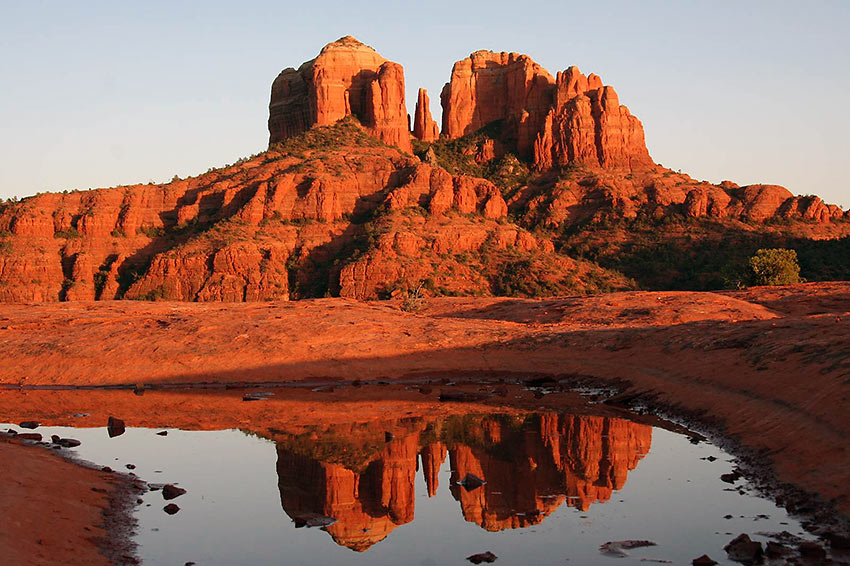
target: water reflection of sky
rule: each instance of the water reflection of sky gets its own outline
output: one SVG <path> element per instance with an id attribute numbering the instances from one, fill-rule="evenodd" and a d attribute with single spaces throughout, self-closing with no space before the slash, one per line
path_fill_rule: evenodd
<path id="1" fill-rule="evenodd" d="M 364 552 L 356 552 L 335 543 L 329 533 L 318 529 L 296 528 L 281 506 L 276 443 L 237 431 L 193 432 L 170 430 L 167 437 L 156 436 L 157 429 L 129 429 L 120 437 L 109 439 L 104 429 L 74 429 L 62 427 L 41 427 L 38 432 L 78 438 L 84 442 L 76 451 L 82 458 L 118 469 L 129 463 L 136 465 L 135 474 L 152 483 L 178 483 L 189 492 L 175 501 L 182 509 L 174 517 L 164 514 L 161 492 L 148 492 L 138 512 L 140 554 L 146 564 L 181 564 L 192 560 L 200 565 L 269 564 L 464 564 L 467 555 L 488 550 L 499 556 L 498 564 L 606 564 L 615 559 L 599 555 L 598 546 L 609 540 L 650 539 L 659 546 L 630 551 L 626 564 L 648 557 L 686 563 L 705 552 L 724 564 L 722 546 L 740 532 L 781 531 L 801 532 L 800 525 L 769 501 L 724 490 L 730 487 L 718 477 L 732 468 L 728 456 L 708 444 L 692 445 L 686 438 L 661 429 L 653 429 L 651 451 L 638 462 L 622 489 L 614 492 L 609 502 L 593 504 L 585 511 L 562 504 L 537 525 L 492 533 L 464 519 L 460 504 L 452 495 L 449 484 L 451 473 L 448 457 L 439 470 L 439 490 L 429 499 L 422 467 L 415 477 L 415 520 L 394 527 L 387 537 Z M 771 518 L 754 520 L 757 515 L 767 515 Z M 702 460 L 713 455 L 718 461 Z"/>

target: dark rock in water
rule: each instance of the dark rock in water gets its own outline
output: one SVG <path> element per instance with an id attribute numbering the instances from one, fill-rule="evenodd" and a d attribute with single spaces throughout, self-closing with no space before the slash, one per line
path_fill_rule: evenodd
<path id="1" fill-rule="evenodd" d="M 546 376 L 544 377 L 534 378 L 525 380 L 525 385 L 529 387 L 541 387 L 548 386 L 557 385 L 557 381 L 551 377 Z"/>
<path id="2" fill-rule="evenodd" d="M 78 440 L 70 438 L 61 438 L 56 435 L 52 435 L 51 438 L 53 444 L 66 448 L 71 448 L 79 446 L 82 443 Z"/>
<path id="3" fill-rule="evenodd" d="M 774 541 L 769 541 L 766 545 L 764 552 L 766 556 L 771 557 L 778 557 L 785 556 L 791 553 L 791 549 L 785 545 Z"/>
<path id="4" fill-rule="evenodd" d="M 16 435 L 16 438 L 23 440 L 28 440 L 38 442 L 42 441 L 43 436 L 39 433 L 20 433 Z"/>
<path id="5" fill-rule="evenodd" d="M 102 473 L 103 472 L 109 473 L 113 473 L 114 471 L 111 467 L 107 466 L 105 466 L 101 468 Z"/>
<path id="6" fill-rule="evenodd" d="M 692 561 L 692 566 L 713 566 L 719 563 L 709 557 L 709 556 L 705 554 L 697 558 Z"/>
<path id="7" fill-rule="evenodd" d="M 733 484 L 741 478 L 740 473 L 736 471 L 732 471 L 734 472 L 723 474 L 720 477 L 721 481 L 726 483 Z"/>
<path id="8" fill-rule="evenodd" d="M 168 435 L 168 431 L 161 431 L 157 433 L 155 433 L 159 436 L 166 436 Z"/>
<path id="9" fill-rule="evenodd" d="M 107 431 L 110 438 L 116 437 L 124 434 L 125 430 L 125 424 L 123 420 L 111 416 L 108 418 Z"/>
<path id="10" fill-rule="evenodd" d="M 136 469 L 136 466 L 134 464 L 128 463 L 130 464 L 126 464 L 125 467 L 130 470 L 132 470 Z"/>
<path id="11" fill-rule="evenodd" d="M 7 429 L 6 432 L 7 435 L 14 436 L 18 434 L 14 429 Z"/>
<path id="12" fill-rule="evenodd" d="M 725 546 L 724 549 L 727 553 L 729 559 L 738 562 L 745 564 L 753 564 L 762 557 L 763 551 L 761 543 L 752 541 L 749 536 L 745 534 L 741 534 Z"/>
<path id="13" fill-rule="evenodd" d="M 167 514 L 172 515 L 173 515 L 180 511 L 180 507 L 173 503 L 169 503 L 171 504 L 166 505 L 163 509 Z"/>
<path id="14" fill-rule="evenodd" d="M 390 432 L 385 432 L 385 442 L 389 443 L 390 442 L 395 438 L 394 434 Z"/>
<path id="15" fill-rule="evenodd" d="M 40 423 L 35 421 L 24 421 L 19 424 L 20 429 L 21 428 L 33 430 L 32 429 L 37 429 L 40 425 Z"/>
<path id="16" fill-rule="evenodd" d="M 807 541 L 800 544 L 798 548 L 800 553 L 804 558 L 820 562 L 826 559 L 826 551 L 819 543 L 812 541 Z"/>
<path id="17" fill-rule="evenodd" d="M 652 546 L 656 546 L 656 543 L 646 540 L 622 540 L 620 541 L 610 541 L 600 545 L 599 550 L 602 554 L 615 557 L 624 557 L 628 555 L 624 550 Z"/>
<path id="18" fill-rule="evenodd" d="M 474 564 L 488 563 L 492 563 L 496 561 L 498 557 L 493 553 L 487 550 L 487 552 L 475 554 L 467 557 L 466 560 Z"/>
<path id="19" fill-rule="evenodd" d="M 170 500 L 178 497 L 186 493 L 186 490 L 178 487 L 171 484 L 166 484 L 168 485 L 163 486 L 162 491 L 163 498 L 166 500 Z"/>
<path id="20" fill-rule="evenodd" d="M 296 528 L 311 527 L 326 527 L 338 522 L 334 518 L 314 513 L 305 513 L 291 516 Z"/>
<path id="21" fill-rule="evenodd" d="M 486 484 L 486 481 L 473 474 L 469 473 L 462 479 L 457 483 L 467 490 L 467 491 L 471 491 L 480 487 Z"/>

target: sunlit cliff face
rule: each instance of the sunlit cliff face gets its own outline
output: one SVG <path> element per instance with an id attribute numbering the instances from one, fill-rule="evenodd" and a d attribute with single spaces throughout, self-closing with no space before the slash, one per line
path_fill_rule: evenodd
<path id="1" fill-rule="evenodd" d="M 416 472 L 421 468 L 429 498 L 434 496 L 439 488 L 438 471 L 448 455 L 451 464 L 450 491 L 460 504 L 464 519 L 492 532 L 537 524 L 562 505 L 586 510 L 595 502 L 603 503 L 625 485 L 627 475 L 650 450 L 652 427 L 616 418 L 547 413 L 515 416 L 454 416 L 441 420 L 411 419 L 331 428 L 322 434 L 281 435 L 277 440 L 279 486 L 283 510 L 291 517 L 312 513 L 337 519 L 327 530 L 336 543 L 361 552 L 387 537 L 396 527 L 414 520 Z M 472 473 L 487 483 L 470 490 L 457 482 Z"/>

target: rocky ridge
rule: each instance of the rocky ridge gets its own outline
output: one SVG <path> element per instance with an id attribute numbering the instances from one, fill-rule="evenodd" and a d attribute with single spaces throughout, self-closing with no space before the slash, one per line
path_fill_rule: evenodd
<path id="1" fill-rule="evenodd" d="M 15 203 L 0 203 L 0 302 L 119 299 L 123 298 L 198 301 L 251 301 L 335 295 L 365 299 L 401 294 L 505 294 L 550 295 L 634 287 L 627 276 L 566 254 L 562 233 L 609 220 L 662 222 L 672 217 L 712 222 L 713 233 L 748 232 L 821 239 L 850 235 L 850 214 L 813 196 L 795 196 L 782 186 L 703 183 L 653 163 L 644 142 L 642 125 L 596 75 L 584 75 L 574 66 L 553 76 L 525 55 L 479 51 L 456 63 L 441 95 L 443 118 L 442 134 L 431 117 L 427 93 L 420 88 L 411 134 L 404 98 L 404 70 L 350 36 L 327 45 L 315 59 L 281 73 L 273 82 L 269 111 L 270 150 L 205 174 L 166 183 L 38 195 Z M 628 240 L 628 232 L 613 237 Z"/>

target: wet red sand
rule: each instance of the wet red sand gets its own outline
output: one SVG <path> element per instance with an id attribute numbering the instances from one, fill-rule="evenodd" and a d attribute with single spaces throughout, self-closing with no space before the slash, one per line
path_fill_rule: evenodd
<path id="1" fill-rule="evenodd" d="M 115 499 L 126 500 L 129 496 L 129 482 L 121 476 L 90 469 L 65 460 L 40 447 L 24 445 L 0 435 L 0 514 L 3 518 L 3 526 L 0 530 L 0 562 L 6 566 L 35 566 L 59 564 L 84 564 L 93 566 L 120 562 L 121 547 L 127 544 L 123 536 L 115 536 L 129 527 L 127 516 L 114 516 Z M 121 525 L 107 525 L 112 521 L 120 521 Z"/>
<path id="2" fill-rule="evenodd" d="M 11 386 L 269 382 L 420 378 L 443 375 L 491 376 L 502 372 L 590 376 L 602 383 L 613 382 L 673 410 L 688 413 L 723 430 L 747 449 L 767 456 L 778 478 L 832 501 L 844 515 L 850 515 L 850 454 L 846 447 L 850 424 L 847 411 L 850 392 L 850 283 L 825 283 L 721 293 L 619 293 L 592 297 L 537 300 L 477 298 L 433 299 L 418 313 L 404 313 L 393 303 L 327 299 L 289 303 L 209 304 L 122 302 L 0 305 L 0 382 Z M 9 396 L 1 395 L 0 413 L 23 408 L 9 406 Z"/>

